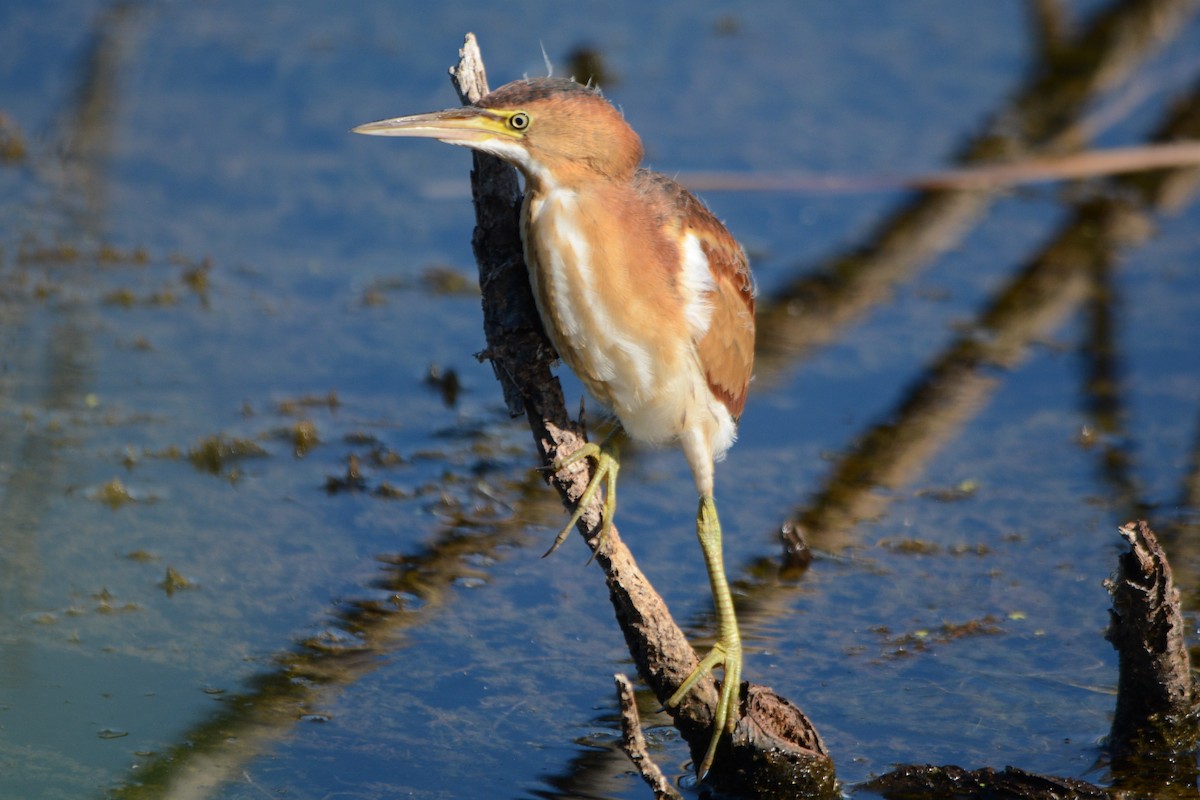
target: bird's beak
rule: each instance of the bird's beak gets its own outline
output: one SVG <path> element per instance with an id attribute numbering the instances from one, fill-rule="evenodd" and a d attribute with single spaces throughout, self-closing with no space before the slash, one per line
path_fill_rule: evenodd
<path id="1" fill-rule="evenodd" d="M 387 119 L 360 125 L 351 130 L 356 133 L 371 135 L 431 138 L 450 143 L 470 145 L 499 137 L 512 138 L 518 135 L 506 126 L 504 118 L 487 110 L 473 107 L 466 107 L 442 111 Z"/>

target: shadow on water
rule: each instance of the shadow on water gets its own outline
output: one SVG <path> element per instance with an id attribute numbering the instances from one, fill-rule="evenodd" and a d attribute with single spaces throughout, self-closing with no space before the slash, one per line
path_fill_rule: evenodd
<path id="1" fill-rule="evenodd" d="M 881 421 L 864 427 L 845 451 L 835 456 L 820 487 L 780 525 L 786 536 L 800 536 L 821 554 L 839 553 L 854 543 L 860 524 L 886 512 L 893 490 L 917 481 L 932 458 L 970 423 L 1015 369 L 1071 315 L 1084 313 L 1080 399 L 1090 423 L 1086 442 L 1105 493 L 1104 511 L 1114 521 L 1146 515 L 1173 555 L 1194 550 L 1200 510 L 1200 422 L 1174 509 L 1161 509 L 1145 498 L 1138 479 L 1137 434 L 1127 427 L 1125 361 L 1114 321 L 1122 302 L 1114 277 L 1124 255 L 1152 239 L 1156 218 L 1193 201 L 1199 173 L 1194 169 L 1096 181 L 1063 194 L 1064 219 L 1046 244 L 995 291 L 989 302 L 927 366 Z M 281 642 L 269 668 L 221 700 L 219 710 L 187 728 L 175 744 L 141 761 L 107 797 L 209 797 L 240 776 L 253 759 L 271 752 L 297 725 L 407 645 L 407 634 L 466 600 L 456 589 L 464 579 L 486 579 L 509 552 L 530 542 L 526 527 L 548 500 L 538 475 L 508 482 L 492 472 L 487 495 L 468 488 L 460 504 L 428 531 L 428 545 L 379 558 L 377 575 L 361 597 L 330 609 L 322 632 L 289 646 Z M 1073 33 L 1049 3 L 1032 3 L 1031 30 L 1037 57 L 1027 80 L 954 159 L 965 164 L 1082 149 L 1099 134 L 1090 112 L 1098 98 L 1122 84 L 1189 20 L 1195 4 L 1178 0 L 1112 2 Z M 983 220 L 1000 193 L 980 191 L 930 191 L 915 194 L 848 252 L 828 259 L 761 300 L 758 381 L 769 388 L 872 311 Z M 65 281 L 88 281 L 88 269 L 74 269 L 81 246 L 103 235 L 107 196 L 104 164 L 112 145 L 114 110 L 120 96 L 119 69 L 142 7 L 120 2 L 98 17 L 71 109 L 62 115 L 59 155 L 36 163 L 55 190 L 39 214 L 63 228 L 66 242 L 48 260 Z M 52 427 L 12 425 L 0 426 L 0 462 L 16 465 L 5 478 L 0 504 L 4 613 L 19 616 L 34 608 L 32 596 L 39 571 L 39 519 L 68 469 Z M 86 305 L 65 305 L 60 322 L 41 335 L 29 336 L 21 304 L 5 302 L 0 282 L 6 383 L 21 375 L 29 384 L 5 390 L 49 416 L 85 407 L 91 366 Z M 738 583 L 740 615 L 750 627 L 785 620 L 803 581 L 785 560 L 765 556 L 748 563 Z M 614 777 L 627 769 L 614 747 L 586 747 L 555 776 L 543 777 L 550 797 L 606 796 L 623 790 Z M 1153 133 L 1153 139 L 1200 138 L 1200 94 L 1181 96 Z M 1192 552 L 1176 566 L 1180 584 L 1194 586 L 1200 553 Z M 920 742 L 913 742 L 912 760 L 921 760 Z M 17 660 L 6 646 L 4 669 Z M 707 614 L 692 627 L 708 629 Z M 31 244 L 30 255 L 50 248 Z"/>
<path id="2" fill-rule="evenodd" d="M 875 490 L 911 483 L 923 466 L 979 409 L 1001 379 L 996 369 L 1014 367 L 1029 345 L 1050 333 L 1084 298 L 1085 271 L 1096 257 L 1116 257 L 1102 249 L 1105 242 L 1087 246 L 1103 209 L 1091 206 L 1114 202 L 1122 192 L 1117 181 L 1109 189 L 1113 200 L 1088 201 L 1075 209 L 1076 219 L 1061 232 L 1059 250 L 1047 249 L 997 295 L 992 307 L 970 326 L 970 332 L 933 361 L 925 377 L 914 386 L 888 421 L 860 434 L 859 444 L 838 461 L 824 487 L 806 507 L 797 511 L 787 529 L 812 537 L 814 546 L 837 551 L 857 522 L 880 514 L 887 500 Z M 856 252 L 833 260 L 760 303 L 760 357 L 756 375 L 766 381 L 842 331 L 870 309 L 885 302 L 901 282 L 954 246 L 999 195 L 983 191 L 924 192 L 880 226 Z M 1189 19 L 1190 3 L 1115 3 L 1076 38 L 1045 47 L 1028 85 L 994 116 L 993 133 L 990 129 L 966 147 L 960 161 L 970 163 L 1084 147 L 1088 133 L 1081 119 L 1095 99 L 1126 79 Z M 1059 260 L 1067 256 L 1072 261 L 1065 270 Z M 1182 132 L 1165 130 L 1166 139 Z"/>
<path id="3" fill-rule="evenodd" d="M 488 563 L 501 563 L 505 552 L 523 543 L 524 531 L 518 517 L 498 500 L 476 496 L 481 501 L 449 518 L 430 546 L 420 553 L 381 557 L 379 576 L 371 585 L 375 597 L 346 602 L 333 612 L 326 630 L 273 657 L 274 667 L 252 680 L 244 691 L 222 698 L 221 711 L 188 730 L 181 743 L 138 766 L 136 779 L 108 795 L 119 798 L 204 797 L 239 778 L 251 760 L 269 751 L 302 720 L 329 706 L 336 693 L 380 667 L 385 656 L 405 647 L 405 632 L 442 613 L 454 600 L 454 587 L 464 579 L 486 579 L 486 571 L 474 566 L 484 556 Z M 503 493 L 515 494 L 520 487 L 508 486 Z"/>
<path id="4" fill-rule="evenodd" d="M 86 283 L 92 263 L 77 243 L 98 233 L 104 221 L 106 161 L 112 146 L 112 120 L 119 87 L 116 67 L 126 51 L 132 8 L 119 2 L 97 18 L 79 68 L 80 80 L 53 133 L 58 157 L 33 159 L 23 145 L 21 151 L 54 187 L 39 214 L 52 227 L 62 227 L 65 243 L 47 247 L 25 243 L 11 265 L 0 264 L 0 337 L 3 344 L 4 373 L 0 378 L 4 397 L 22 398 L 50 419 L 82 410 L 87 402 L 93 363 L 89 331 L 95 326 L 85 307 L 65 305 L 60 318 L 45 332 L 26 322 L 27 306 L 18 300 L 27 277 L 21 272 L 45 267 L 60 274 L 64 283 Z M 63 484 L 68 463 L 63 454 L 71 445 L 69 435 L 48 426 L 30 426 L 10 417 L 9 424 L 0 424 L 0 463 L 11 465 L 0 494 L 0 577 L 4 615 L 17 618 L 35 608 L 33 587 L 40 576 L 38 531 L 47 506 Z M 5 648 L 4 663 L 13 665 L 24 661 L 10 648 Z M 44 288 L 47 297 L 58 290 Z M 12 300 L 4 299 L 12 289 Z"/>

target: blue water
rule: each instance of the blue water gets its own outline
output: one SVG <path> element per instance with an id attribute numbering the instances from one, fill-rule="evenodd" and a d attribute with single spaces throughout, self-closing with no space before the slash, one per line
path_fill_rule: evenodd
<path id="1" fill-rule="evenodd" d="M 466 31 L 478 33 L 493 84 L 563 66 L 580 45 L 599 51 L 611 76 L 604 88 L 645 140 L 649 162 L 668 173 L 711 170 L 893 176 L 942 167 L 1011 104 L 1040 58 L 1024 3 L 807 4 L 620 3 L 584 12 L 567 4 L 263 3 L 8 3 L 0 13 L 0 112 L 28 149 L 23 161 L 0 162 L 0 766 L 8 797 L 646 797 L 618 750 L 612 673 L 633 672 L 597 571 L 573 537 L 554 559 L 539 558 L 561 520 L 559 503 L 539 481 L 524 424 L 508 420 L 491 370 L 473 357 L 484 345 L 471 251 L 466 153 L 436 144 L 350 136 L 356 123 L 455 104 L 446 75 Z M 825 739 L 848 787 L 901 762 L 1004 766 L 1103 780 L 1095 764 L 1113 705 L 1116 659 L 1102 636 L 1120 523 L 1141 512 L 1164 532 L 1198 517 L 1183 499 L 1197 441 L 1200 207 L 1190 194 L 1112 258 L 1118 425 L 1106 432 L 1088 412 L 1084 354 L 1089 335 L 1080 291 L 1013 330 L 1031 330 L 1006 366 L 982 370 L 969 402 L 948 408 L 929 432 L 905 446 L 869 508 L 846 527 L 813 536 L 818 558 L 800 581 L 776 580 L 777 528 L 794 510 L 811 508 L 857 441 L 897 415 L 912 387 L 1093 194 L 1113 192 L 1102 179 L 1084 187 L 1039 186 L 1002 192 L 874 302 L 833 325 L 825 344 L 759 367 L 737 445 L 717 470 L 728 562 L 749 647 L 745 673 L 804 707 Z M 708 193 L 705 199 L 752 252 L 764 310 L 794 281 L 862 251 L 910 197 L 889 192 Z M 707 583 L 692 533 L 693 485 L 678 452 L 633 449 L 622 471 L 620 530 L 680 621 L 698 641 L 712 633 Z M 1103 145 L 1138 144 L 1196 79 L 1197 21 L 1184 18 L 1086 107 Z M 687 751 L 647 699 L 645 721 L 664 771 L 687 787 Z M 214 475 L 187 457 L 216 436 L 259 446 L 262 455 L 225 461 Z M 1169 550 L 1189 598 L 1200 557 L 1180 537 Z M 366 491 L 330 491 L 352 455 L 360 461 Z M 319 444 L 298 453 L 291 437 L 299 421 L 315 424 Z M 461 387 L 451 403 L 427 376 L 453 370 Z M 944 625 L 986 620 L 987 634 L 943 637 Z M 1081 30 L 1101 3 L 1063 4 Z M 1125 473 L 1103 470 L 1110 451 L 1125 455 Z M 103 502 L 116 478 L 133 500 Z M 445 274 L 465 279 L 466 288 L 438 289 Z M 168 568 L 190 585 L 168 592 Z M 569 408 L 582 390 L 564 375 Z"/>

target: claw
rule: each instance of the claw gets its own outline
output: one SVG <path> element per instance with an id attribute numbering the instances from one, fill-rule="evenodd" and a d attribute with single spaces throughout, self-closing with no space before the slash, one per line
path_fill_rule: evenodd
<path id="1" fill-rule="evenodd" d="M 616 506 L 616 484 L 619 467 L 619 446 L 616 430 L 602 444 L 586 443 L 569 455 L 556 461 L 550 469 L 556 473 L 586 458 L 594 459 L 595 465 L 593 475 L 586 489 L 579 499 L 574 511 L 543 557 L 548 556 L 557 550 L 566 539 L 583 514 L 590 506 L 603 483 L 604 495 L 601 524 L 597 542 L 588 564 L 604 544 L 611 526 Z"/>
<path id="2" fill-rule="evenodd" d="M 715 758 L 716 751 L 722 735 L 734 731 L 739 717 L 737 709 L 740 697 L 742 662 L 741 646 L 734 632 L 735 641 L 728 643 L 718 642 L 693 671 L 667 702 L 668 707 L 675 708 L 697 682 L 710 673 L 715 666 L 723 666 L 724 677 L 720 685 L 719 699 L 714 715 L 712 736 L 705 755 L 698 767 L 697 774 L 701 780 L 706 776 Z"/>

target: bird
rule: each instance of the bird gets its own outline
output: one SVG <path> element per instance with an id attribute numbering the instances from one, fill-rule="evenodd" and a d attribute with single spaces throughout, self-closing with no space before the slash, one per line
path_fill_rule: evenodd
<path id="1" fill-rule="evenodd" d="M 744 650 L 724 566 L 721 529 L 714 497 L 714 463 L 722 459 L 735 440 L 753 369 L 755 285 L 745 251 L 713 213 L 694 195 L 670 177 L 643 167 L 643 142 L 621 113 L 597 88 L 563 77 L 520 78 L 491 92 L 471 106 L 379 120 L 352 128 L 359 134 L 429 138 L 490 154 L 516 167 L 525 179 L 519 229 L 537 311 L 552 345 L 591 395 L 615 415 L 617 424 L 601 444 L 588 443 L 549 466 L 556 472 L 588 459 L 595 463 L 590 483 L 546 555 L 560 545 L 602 487 L 605 494 L 596 550 L 603 546 L 614 515 L 621 443 L 627 439 L 657 445 L 678 444 L 688 462 L 699 497 L 696 524 L 716 613 L 717 641 L 665 704 L 674 709 L 705 675 L 720 667 L 724 671 L 709 746 L 696 772 L 703 778 L 712 766 L 721 736 L 736 729 Z"/>

